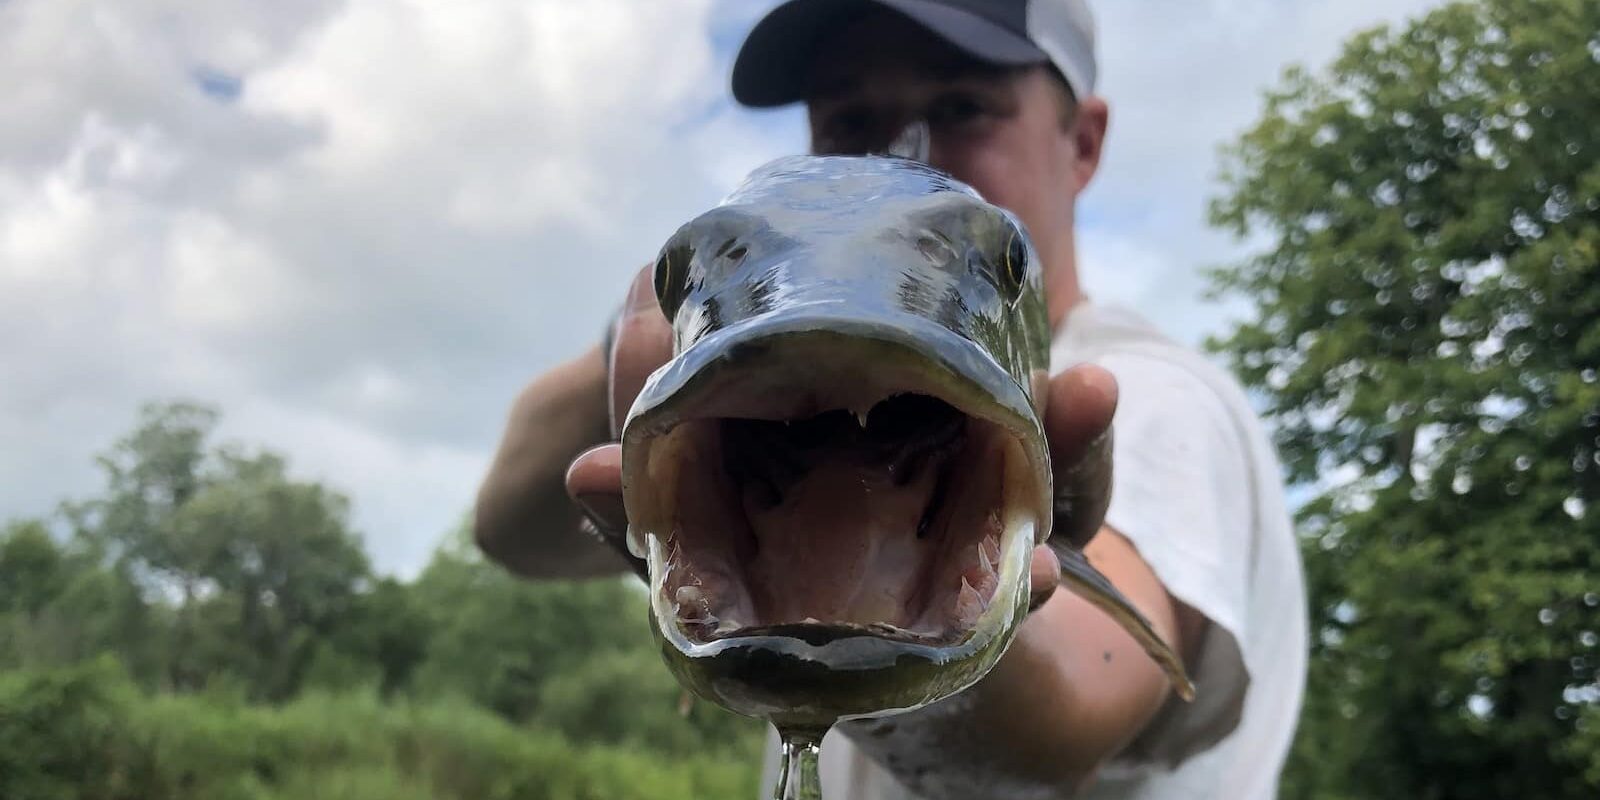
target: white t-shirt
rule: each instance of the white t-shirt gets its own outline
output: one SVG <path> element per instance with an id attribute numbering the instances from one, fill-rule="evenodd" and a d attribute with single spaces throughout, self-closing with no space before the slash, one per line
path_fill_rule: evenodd
<path id="1" fill-rule="evenodd" d="M 1197 353 L 1168 339 L 1142 318 L 1127 310 L 1082 304 L 1073 311 L 1052 345 L 1052 367 L 1056 372 L 1078 363 L 1094 363 L 1110 371 L 1119 383 L 1119 403 L 1114 421 L 1113 492 L 1106 523 L 1130 540 L 1173 596 L 1202 613 L 1209 622 L 1196 664 L 1188 665 L 1199 695 L 1192 705 L 1173 697 L 1137 741 L 1102 770 L 1095 785 L 1081 795 L 1096 800 L 1269 800 L 1277 795 L 1278 777 L 1295 729 L 1303 694 L 1308 646 L 1304 581 L 1275 451 L 1236 380 Z M 820 763 L 826 800 L 919 800 L 836 730 L 825 739 Z M 776 770 L 776 738 L 770 739 L 762 797 L 770 797 Z"/>

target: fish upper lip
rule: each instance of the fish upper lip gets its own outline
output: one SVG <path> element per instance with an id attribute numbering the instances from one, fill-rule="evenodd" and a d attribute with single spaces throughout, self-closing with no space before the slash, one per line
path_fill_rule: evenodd
<path id="1" fill-rule="evenodd" d="M 958 397 L 946 397 L 962 411 L 1013 427 L 1036 422 L 1032 404 L 1022 386 L 980 345 L 938 323 L 905 311 L 887 310 L 867 315 L 841 304 L 816 302 L 764 313 L 712 333 L 691 345 L 648 377 L 623 426 L 624 442 L 639 422 L 657 417 L 696 393 L 696 385 L 737 359 L 758 358 L 762 346 L 796 335 L 836 336 L 842 339 L 896 346 L 945 372 Z M 966 384 L 964 392 L 956 385 Z"/>

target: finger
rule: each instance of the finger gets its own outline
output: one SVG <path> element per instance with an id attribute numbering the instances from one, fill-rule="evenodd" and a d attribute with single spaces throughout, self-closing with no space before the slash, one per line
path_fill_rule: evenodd
<path id="1" fill-rule="evenodd" d="M 1075 464 L 1110 426 L 1118 400 L 1118 389 L 1114 377 L 1102 367 L 1084 364 L 1071 368 L 1050 381 L 1044 421 L 1045 432 L 1050 442 L 1052 458 L 1070 464 Z"/>
<path id="2" fill-rule="evenodd" d="M 569 467 L 566 477 L 566 487 L 569 495 L 582 510 L 592 533 L 621 556 L 639 577 L 648 581 L 648 569 L 646 563 L 630 553 L 627 544 L 627 517 L 622 495 L 621 472 L 621 447 L 614 443 L 593 448 L 580 455 Z"/>
<path id="3" fill-rule="evenodd" d="M 1030 611 L 1037 609 L 1050 599 L 1054 594 L 1060 581 L 1060 561 L 1048 546 L 1038 546 L 1033 550 L 1030 566 Z"/>
<path id="4" fill-rule="evenodd" d="M 584 511 L 591 521 L 603 534 L 621 536 L 627 529 L 627 520 L 622 495 L 621 468 L 621 447 L 614 443 L 593 448 L 580 455 L 569 467 L 565 478 L 567 493 Z"/>
<path id="5" fill-rule="evenodd" d="M 610 417 L 613 436 L 618 435 L 632 405 L 648 377 L 672 356 L 672 337 L 670 325 L 659 307 L 655 293 L 652 267 L 646 267 L 636 276 L 617 322 L 608 373 L 610 380 Z"/>
<path id="6" fill-rule="evenodd" d="M 1112 472 L 1111 424 L 1118 400 L 1116 380 L 1104 369 L 1090 365 L 1083 365 L 1067 371 L 1051 382 L 1044 427 L 1050 443 L 1055 482 L 1055 536 L 1078 549 L 1088 544 L 1102 524 L 1110 498 Z"/>

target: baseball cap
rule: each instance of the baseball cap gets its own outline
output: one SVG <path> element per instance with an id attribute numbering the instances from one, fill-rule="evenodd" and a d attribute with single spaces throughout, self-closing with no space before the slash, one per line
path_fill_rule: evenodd
<path id="1" fill-rule="evenodd" d="M 1094 22 L 1085 0 L 789 0 L 776 7 L 751 30 L 736 59 L 732 77 L 733 97 L 743 105 L 756 108 L 777 107 L 804 99 L 806 78 L 820 41 L 839 24 L 874 6 L 897 11 L 976 59 L 993 64 L 1019 66 L 1049 62 L 1061 73 L 1077 98 L 1093 94 L 1097 75 Z"/>

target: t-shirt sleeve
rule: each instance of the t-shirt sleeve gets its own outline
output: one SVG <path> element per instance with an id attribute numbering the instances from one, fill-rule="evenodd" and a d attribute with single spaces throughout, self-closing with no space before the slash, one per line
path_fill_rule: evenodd
<path id="1" fill-rule="evenodd" d="M 1185 703 L 1174 696 L 1118 761 L 1174 764 L 1215 744 L 1238 726 L 1250 677 L 1240 645 L 1246 638 L 1249 573 L 1252 564 L 1253 488 L 1246 443 L 1220 395 L 1192 370 L 1152 354 L 1106 354 L 1092 360 L 1112 373 L 1119 383 L 1119 401 L 1113 424 L 1113 486 L 1106 524 L 1131 541 L 1173 597 L 1200 612 L 1207 620 L 1195 662 L 1186 665 L 1198 691 L 1194 703 Z"/>

